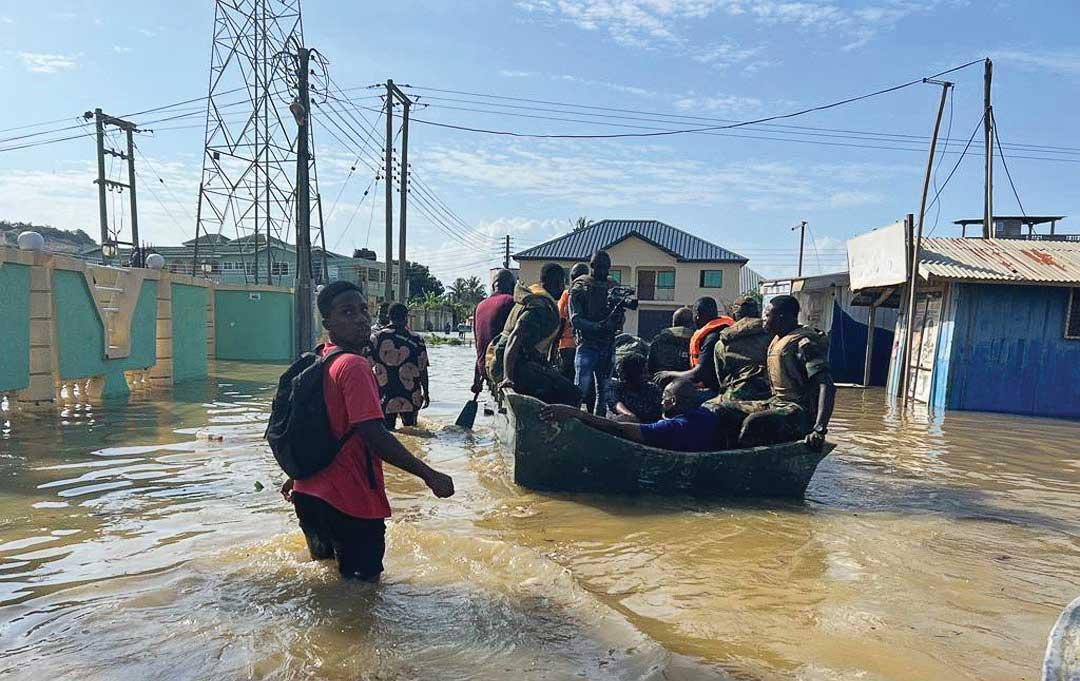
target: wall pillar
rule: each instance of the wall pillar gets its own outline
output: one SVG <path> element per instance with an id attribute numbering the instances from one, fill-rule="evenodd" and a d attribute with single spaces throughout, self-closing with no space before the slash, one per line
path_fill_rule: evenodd
<path id="1" fill-rule="evenodd" d="M 157 284 L 156 327 L 156 361 L 150 372 L 151 385 L 156 388 L 173 385 L 173 341 L 172 318 L 172 285 L 169 277 L 162 275 Z"/>
<path id="2" fill-rule="evenodd" d="M 215 359 L 216 351 L 215 320 L 215 304 L 216 288 L 212 285 L 205 289 L 207 297 L 206 314 L 206 352 L 208 367 L 212 367 L 212 363 Z"/>
<path id="3" fill-rule="evenodd" d="M 38 404 L 55 402 L 57 396 L 59 380 L 54 339 L 55 333 L 52 275 L 52 264 L 49 255 L 39 254 L 34 257 L 34 263 L 30 268 L 30 347 L 29 380 L 27 388 L 19 391 L 17 397 L 19 402 Z"/>

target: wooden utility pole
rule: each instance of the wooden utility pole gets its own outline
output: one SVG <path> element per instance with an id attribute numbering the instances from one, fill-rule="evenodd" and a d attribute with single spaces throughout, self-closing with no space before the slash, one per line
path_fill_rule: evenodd
<path id="1" fill-rule="evenodd" d="M 504 269 L 510 269 L 510 236 L 508 233 L 505 237 Z"/>
<path id="2" fill-rule="evenodd" d="M 953 84 L 947 81 L 935 81 L 924 78 L 924 82 L 941 85 L 942 89 L 937 113 L 933 129 L 922 190 L 916 231 L 912 241 L 910 274 L 908 285 L 907 309 L 905 318 L 903 391 L 902 407 L 906 407 L 909 399 L 909 387 L 912 383 L 911 374 L 915 303 L 916 303 L 921 244 L 926 209 L 927 197 L 932 174 L 933 164 L 941 121 L 949 89 Z"/>
<path id="3" fill-rule="evenodd" d="M 409 291 L 407 275 L 406 237 L 407 233 L 407 189 L 409 172 L 408 167 L 408 127 L 411 102 L 395 85 L 395 93 L 399 95 L 402 101 L 402 144 L 400 168 L 399 228 L 399 250 L 398 254 L 399 274 L 399 288 L 401 302 L 406 303 L 409 299 Z"/>
<path id="4" fill-rule="evenodd" d="M 802 220 L 799 225 L 792 227 L 791 230 L 800 229 L 800 236 L 798 256 L 798 265 L 797 276 L 801 277 L 803 273 L 804 243 L 805 231 L 807 224 L 807 220 Z"/>
<path id="5" fill-rule="evenodd" d="M 386 118 L 384 175 L 385 181 L 385 271 L 384 299 L 387 303 L 394 301 L 393 290 L 393 260 L 392 256 L 393 242 L 393 193 L 393 170 L 392 166 L 393 158 L 393 132 L 392 115 L 394 98 L 393 89 L 393 81 L 388 79 L 386 83 Z"/>
<path id="6" fill-rule="evenodd" d="M 313 345 L 313 309 L 310 231 L 310 180 L 309 175 L 310 159 L 309 147 L 310 125 L 309 71 L 310 50 L 301 46 L 298 51 L 298 95 L 291 108 L 298 124 L 296 180 L 297 207 L 296 222 L 296 283 L 294 292 L 296 328 L 295 349 L 297 354 L 308 351 Z"/>
<path id="7" fill-rule="evenodd" d="M 993 238 L 993 126 L 991 96 L 992 68 L 992 63 L 991 59 L 986 59 L 984 65 L 984 146 L 985 150 L 984 213 L 983 238 L 988 239 Z"/>
<path id="8" fill-rule="evenodd" d="M 119 253 L 119 245 L 128 245 L 132 247 L 133 265 L 142 266 L 139 245 L 133 134 L 141 131 L 132 122 L 105 114 L 99 107 L 92 112 L 86 112 L 83 117 L 87 120 L 94 117 L 97 146 L 98 176 L 94 183 L 98 185 L 99 209 L 99 217 L 101 233 L 102 261 L 107 263 L 106 246 L 112 246 Z M 110 235 L 108 227 L 108 217 L 106 193 L 109 189 L 128 190 L 131 215 L 131 241 L 121 241 L 118 234 Z M 127 161 L 128 171 L 128 180 L 127 184 L 107 179 L 105 175 L 105 155 L 113 156 Z M 112 126 L 125 132 L 126 138 L 126 152 L 105 147 L 105 126 Z"/>

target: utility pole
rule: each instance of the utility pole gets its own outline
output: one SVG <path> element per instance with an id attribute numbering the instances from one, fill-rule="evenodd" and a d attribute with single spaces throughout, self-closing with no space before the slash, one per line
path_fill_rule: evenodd
<path id="1" fill-rule="evenodd" d="M 801 220 L 799 225 L 792 227 L 791 230 L 800 229 L 800 236 L 798 256 L 798 265 L 797 276 L 801 277 L 803 273 L 804 241 L 806 225 L 808 224 L 806 220 Z"/>
<path id="2" fill-rule="evenodd" d="M 914 322 L 914 313 L 916 301 L 922 236 L 924 224 L 928 191 L 931 179 L 935 152 L 943 112 L 949 89 L 953 84 L 947 81 L 938 81 L 923 79 L 925 83 L 940 85 L 942 89 L 937 113 L 933 129 L 922 190 L 917 225 L 912 245 L 910 276 L 908 283 L 908 295 L 905 322 L 904 351 L 904 362 L 902 407 L 906 408 L 909 398 L 909 386 L 914 387 L 911 375 Z"/>
<path id="3" fill-rule="evenodd" d="M 407 303 L 409 296 L 407 273 L 406 246 L 407 218 L 407 188 L 409 172 L 408 167 L 408 127 L 411 102 L 395 85 L 394 90 L 402 99 L 402 146 L 400 168 L 399 230 L 399 251 L 398 255 L 399 269 L 399 286 L 401 302 Z"/>
<path id="4" fill-rule="evenodd" d="M 308 78 L 310 69 L 310 49 L 301 46 L 298 50 L 298 94 L 291 107 L 298 125 L 297 139 L 296 182 L 297 205 L 296 224 L 296 243 L 297 263 L 295 297 L 296 341 L 295 351 L 299 354 L 310 349 L 313 342 L 313 320 L 310 227 L 309 137 L 310 133 L 310 103 Z"/>
<path id="5" fill-rule="evenodd" d="M 984 212 L 983 238 L 988 239 L 993 238 L 993 117 L 991 100 L 992 62 L 989 58 L 984 61 L 984 145 L 985 151 Z"/>
<path id="6" fill-rule="evenodd" d="M 131 245 L 134 266 L 142 266 L 142 258 L 140 254 L 139 245 L 133 134 L 141 131 L 132 122 L 105 114 L 99 107 L 92 112 L 84 112 L 84 120 L 94 119 L 96 132 L 98 176 L 94 183 L 98 185 L 99 213 L 103 264 L 107 262 L 106 249 L 111 245 L 118 253 L 120 245 Z M 131 217 L 131 242 L 119 240 L 119 234 L 110 235 L 108 227 L 108 217 L 106 191 L 114 188 L 120 192 L 128 188 Z M 105 155 L 113 156 L 127 161 L 128 171 L 128 183 L 123 183 L 105 178 Z M 111 126 L 122 130 L 126 135 L 126 152 L 105 147 L 105 126 Z"/>
<path id="7" fill-rule="evenodd" d="M 505 237 L 504 267 L 506 269 L 510 269 L 510 236 L 508 233 Z"/>
<path id="8" fill-rule="evenodd" d="M 385 273 L 384 300 L 388 303 L 393 301 L 393 261 L 392 257 L 393 239 L 393 225 L 392 206 L 393 193 L 392 171 L 393 133 L 392 115 L 394 97 L 393 92 L 393 81 L 388 79 L 386 83 L 386 118 L 384 175 L 385 179 Z"/>

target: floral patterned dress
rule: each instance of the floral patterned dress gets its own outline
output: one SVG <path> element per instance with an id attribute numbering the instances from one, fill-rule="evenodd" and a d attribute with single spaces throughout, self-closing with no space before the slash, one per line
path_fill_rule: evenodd
<path id="1" fill-rule="evenodd" d="M 425 343 L 421 337 L 405 328 L 397 328 L 392 326 L 383 329 L 372 337 L 373 352 L 372 365 L 380 393 L 382 409 L 385 414 L 399 414 L 419 411 L 423 403 L 423 391 L 420 377 L 428 370 L 428 357 Z"/>

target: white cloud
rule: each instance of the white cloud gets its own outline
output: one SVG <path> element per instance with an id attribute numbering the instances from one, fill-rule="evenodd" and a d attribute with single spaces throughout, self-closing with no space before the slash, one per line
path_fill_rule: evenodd
<path id="1" fill-rule="evenodd" d="M 148 38 L 153 38 L 157 36 L 157 31 L 146 28 L 140 28 L 142 27 L 136 29 L 138 33 L 139 33 Z"/>
<path id="2" fill-rule="evenodd" d="M 122 54 L 126 54 L 132 52 L 134 48 L 118 45 L 114 45 L 113 50 L 117 53 Z"/>
<path id="3" fill-rule="evenodd" d="M 702 96 L 696 96 L 691 93 L 678 99 L 674 103 L 676 108 L 684 111 L 691 110 L 708 112 L 712 113 L 739 114 L 759 110 L 762 106 L 763 102 L 759 98 L 730 95 Z"/>
<path id="4" fill-rule="evenodd" d="M 992 55 L 992 59 L 996 61 L 1009 62 L 1025 68 L 1046 70 L 1071 75 L 1080 75 L 1080 52 L 1063 50 L 1055 51 L 1036 51 L 1016 49 L 995 51 Z"/>
<path id="5" fill-rule="evenodd" d="M 597 88 L 601 88 L 642 97 L 655 97 L 659 94 L 655 91 L 642 87 L 585 78 L 568 74 L 551 74 L 533 71 L 513 70 L 502 69 L 497 72 L 499 76 L 509 78 L 542 78 L 560 82 L 567 82 Z"/>
<path id="6" fill-rule="evenodd" d="M 790 163 L 743 161 L 718 165 L 684 158 L 673 150 L 657 149 L 630 151 L 609 145 L 590 145 L 587 150 L 553 143 L 485 149 L 437 147 L 425 153 L 422 160 L 428 171 L 458 185 L 493 196 L 522 197 L 562 201 L 569 211 L 608 212 L 630 209 L 640 212 L 642 206 L 729 206 L 755 211 L 783 211 L 864 205 L 883 201 L 881 197 L 865 189 L 888 172 L 868 170 L 863 163 L 853 169 L 847 164 L 825 164 L 809 168 Z"/>
<path id="7" fill-rule="evenodd" d="M 17 56 L 29 72 L 37 73 L 55 73 L 60 71 L 73 69 L 77 67 L 77 59 L 82 56 L 81 53 L 74 55 L 67 55 L 43 53 L 19 52 Z"/>
<path id="8" fill-rule="evenodd" d="M 891 27 L 911 14 L 929 11 L 940 0 L 883 0 L 880 4 L 852 9 L 828 0 L 528 0 L 516 3 L 518 8 L 535 16 L 547 16 L 570 22 L 584 30 L 605 32 L 616 42 L 623 45 L 655 49 L 662 47 L 685 51 L 687 44 L 680 32 L 681 25 L 721 14 L 732 17 L 746 17 L 766 25 L 786 25 L 808 30 L 846 34 L 853 39 L 843 48 L 853 49 L 869 42 L 879 31 Z M 724 65 L 733 58 L 742 63 L 757 55 L 759 50 L 752 48 L 739 48 L 724 43 L 692 56 L 699 61 Z"/>
<path id="9" fill-rule="evenodd" d="M 10 24 L 14 23 L 14 21 L 11 17 L 7 16 L 0 16 L 0 23 L 6 24 Z"/>

